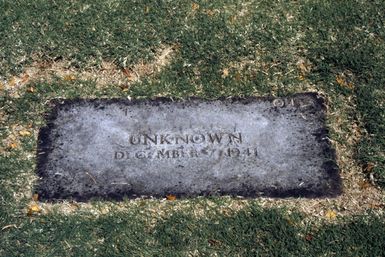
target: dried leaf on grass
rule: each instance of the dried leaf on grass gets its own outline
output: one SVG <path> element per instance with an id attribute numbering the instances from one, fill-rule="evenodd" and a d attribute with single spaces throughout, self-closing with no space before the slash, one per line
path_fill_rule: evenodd
<path id="1" fill-rule="evenodd" d="M 120 87 L 123 92 L 127 92 L 129 89 L 129 85 L 127 84 L 124 84 L 120 85 Z"/>
<path id="2" fill-rule="evenodd" d="M 29 87 L 27 90 L 27 92 L 32 93 L 35 91 L 33 87 Z"/>
<path id="3" fill-rule="evenodd" d="M 341 86 L 349 89 L 353 89 L 354 86 L 353 83 L 347 81 L 345 77 L 346 76 L 341 75 L 337 75 L 336 78 L 336 80 L 337 84 Z"/>
<path id="4" fill-rule="evenodd" d="M 371 162 L 367 163 L 364 167 L 363 170 L 365 173 L 369 173 L 374 169 L 375 165 L 374 163 L 369 163 Z"/>
<path id="5" fill-rule="evenodd" d="M 192 3 L 192 10 L 196 11 L 197 10 L 198 10 L 200 6 L 198 6 L 200 5 L 196 3 Z"/>
<path id="6" fill-rule="evenodd" d="M 172 201 L 176 200 L 176 196 L 172 194 L 170 194 L 166 196 L 166 199 L 170 201 Z"/>
<path id="7" fill-rule="evenodd" d="M 32 133 L 27 130 L 21 130 L 20 132 L 19 130 L 19 135 L 25 137 L 26 136 L 30 136 L 31 134 Z"/>
<path id="8" fill-rule="evenodd" d="M 136 75 L 132 69 L 127 68 L 123 68 L 122 71 L 122 72 L 129 81 L 134 81 L 136 79 Z"/>
<path id="9" fill-rule="evenodd" d="M 301 74 L 301 76 L 303 76 L 311 71 L 311 65 L 309 61 L 308 60 L 300 59 L 297 63 L 297 67 L 299 70 Z"/>
<path id="10" fill-rule="evenodd" d="M 331 220 L 334 219 L 336 219 L 337 215 L 337 214 L 336 212 L 332 210 L 328 210 L 325 214 L 325 217 Z"/>
<path id="11" fill-rule="evenodd" d="M 25 83 L 24 84 L 28 82 L 30 77 L 28 74 L 24 74 L 21 78 L 21 83 Z"/>
<path id="12" fill-rule="evenodd" d="M 76 77 L 75 76 L 70 74 L 71 75 L 65 75 L 63 79 L 66 81 L 72 81 L 76 80 Z"/>
<path id="13" fill-rule="evenodd" d="M 6 146 L 11 149 L 16 149 L 18 147 L 18 143 L 16 142 L 11 142 Z"/>
<path id="14" fill-rule="evenodd" d="M 209 16 L 214 16 L 215 15 L 215 11 L 213 10 L 206 10 L 205 13 Z"/>
<path id="15" fill-rule="evenodd" d="M 41 210 L 40 206 L 36 203 L 31 203 L 33 204 L 29 205 L 27 213 L 28 216 L 32 216 L 33 215 L 41 212 Z"/>
<path id="16" fill-rule="evenodd" d="M 228 68 L 224 68 L 222 71 L 222 78 L 224 78 L 228 77 L 229 73 L 229 72 Z"/>

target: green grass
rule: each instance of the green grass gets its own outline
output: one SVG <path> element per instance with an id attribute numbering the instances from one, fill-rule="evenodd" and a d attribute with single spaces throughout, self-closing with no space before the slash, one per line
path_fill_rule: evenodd
<path id="1" fill-rule="evenodd" d="M 206 98 L 216 98 L 221 96 L 286 95 L 305 90 L 308 86 L 326 93 L 330 100 L 329 107 L 336 113 L 343 104 L 339 96 L 352 97 L 357 107 L 349 118 L 361 122 L 362 138 L 355 148 L 357 158 L 362 165 L 374 164 L 373 172 L 378 185 L 385 187 L 385 109 L 383 105 L 385 101 L 385 2 L 378 0 L 370 1 L 346 0 L 335 2 L 328 0 L 277 1 L 255 0 L 248 2 L 237 0 L 196 1 L 200 7 L 193 10 L 191 1 L 100 1 L 10 1 L 0 0 L 0 82 L 18 74 L 34 62 L 70 61 L 70 67 L 81 70 L 99 67 L 102 60 L 112 61 L 121 68 L 130 67 L 141 61 L 151 62 L 160 48 L 171 45 L 175 49 L 171 63 L 160 72 L 131 85 L 126 93 L 113 84 L 99 89 L 93 81 L 65 81 L 59 78 L 51 82 L 33 82 L 21 90 L 19 98 L 12 97 L 7 91 L 0 91 L 0 111 L 6 115 L 0 122 L 0 141 L 10 137 L 14 124 L 36 130 L 44 125 L 44 114 L 47 109 L 46 102 L 52 98 L 101 97 L 118 97 L 149 98 L 161 95 L 176 98 L 195 96 Z M 300 256 L 381 256 L 385 248 L 385 228 L 384 217 L 370 214 L 340 219 L 335 223 L 300 222 L 304 217 L 298 213 L 289 214 L 285 209 L 264 209 L 254 205 L 241 211 L 226 215 L 218 211 L 227 204 L 223 199 L 193 199 L 188 202 L 192 207 L 191 211 L 177 211 L 173 209 L 175 203 L 169 202 L 169 215 L 156 217 L 146 213 L 160 202 L 150 202 L 123 212 L 115 211 L 99 216 L 80 212 L 68 216 L 58 213 L 29 217 L 25 213 L 34 178 L 36 139 L 32 136 L 20 138 L 20 147 L 9 150 L 3 142 L 1 148 L 5 149 L 0 156 L 0 227 L 16 224 L 0 232 L 0 256 L 184 256 L 188 254 L 230 256 Z M 296 64 L 301 58 L 311 62 L 311 71 L 303 74 Z M 203 218 L 192 216 L 193 208 L 210 209 Z M 343 135 L 333 131 L 331 139 L 344 143 Z M 337 82 L 336 77 L 343 75 L 352 87 Z M 222 76 L 225 68 L 229 70 L 229 76 Z M 34 92 L 27 92 L 27 87 L 34 87 Z M 210 207 L 208 201 L 214 201 L 214 207 Z M 97 201 L 95 206 L 104 204 Z"/>
<path id="2" fill-rule="evenodd" d="M 314 74 L 316 80 L 327 81 L 333 81 L 336 74 L 345 73 L 351 74 L 351 79 L 355 86 L 353 93 L 357 100 L 357 110 L 367 132 L 358 146 L 357 157 L 363 164 L 374 163 L 375 167 L 373 171 L 377 176 L 379 185 L 385 186 L 385 75 L 383 71 L 385 64 L 385 1 L 372 1 L 370 5 L 365 1 L 341 1 L 337 3 L 330 1 L 319 3 L 310 4 L 304 8 L 307 28 L 307 43 L 309 50 L 309 58 L 317 65 Z"/>
<path id="3" fill-rule="evenodd" d="M 140 212 L 140 207 L 132 208 L 129 212 L 119 213 L 112 213 L 97 217 L 90 215 L 76 215 L 72 216 L 58 215 L 51 215 L 34 218 L 27 222 L 18 224 L 19 228 L 10 228 L 3 233 L 1 256 L 186 256 L 190 254 L 205 256 L 215 253 L 221 256 L 330 256 L 334 253 L 338 256 L 382 256 L 385 245 L 385 237 L 384 233 L 385 225 L 382 218 L 373 216 L 365 217 L 357 217 L 347 220 L 342 220 L 340 225 L 330 224 L 325 224 L 321 227 L 309 223 L 301 225 L 301 215 L 295 214 L 288 215 L 281 210 L 274 209 L 266 210 L 254 205 L 235 214 L 229 216 L 214 212 L 201 218 L 197 218 L 185 213 L 173 211 L 165 218 L 157 218 L 154 227 L 148 226 L 148 216 Z M 221 206 L 221 202 L 216 202 L 216 208 Z M 197 200 L 196 205 L 203 204 Z"/>

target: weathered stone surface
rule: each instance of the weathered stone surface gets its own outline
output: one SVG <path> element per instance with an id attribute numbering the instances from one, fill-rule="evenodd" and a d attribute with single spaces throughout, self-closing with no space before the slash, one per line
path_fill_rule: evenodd
<path id="1" fill-rule="evenodd" d="M 337 196 L 341 190 L 340 181 L 333 151 L 327 138 L 327 131 L 325 127 L 325 115 L 323 98 L 311 93 L 284 98 L 257 98 L 205 101 L 196 99 L 174 102 L 163 99 L 143 101 L 109 100 L 68 100 L 54 103 L 52 111 L 47 120 L 47 127 L 41 129 L 39 137 L 38 156 L 38 172 L 40 179 L 36 189 L 42 199 L 62 199 L 69 198 L 84 200 L 95 197 L 120 199 L 124 197 L 153 196 L 162 197 L 168 194 L 184 197 L 224 194 L 246 196 L 272 196 L 276 197 L 295 196 L 314 197 Z"/>

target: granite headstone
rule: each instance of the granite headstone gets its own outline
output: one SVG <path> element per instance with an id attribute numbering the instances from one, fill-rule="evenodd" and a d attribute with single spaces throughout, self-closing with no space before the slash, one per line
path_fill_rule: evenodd
<path id="1" fill-rule="evenodd" d="M 67 199 L 86 200 L 93 198 L 121 199 L 125 197 L 153 196 L 160 197 L 171 194 L 181 197 L 191 197 L 201 195 L 233 195 L 251 197 L 262 196 L 285 197 L 332 197 L 341 193 L 341 183 L 333 149 L 328 139 L 328 132 L 325 126 L 325 108 L 323 98 L 314 93 L 306 93 L 280 98 L 272 98 L 223 99 L 210 101 L 195 99 L 176 101 L 168 99 L 142 100 L 135 101 L 112 99 L 97 99 L 57 100 L 51 103 L 52 110 L 47 117 L 47 126 L 41 129 L 39 136 L 37 172 L 40 178 L 35 189 L 43 200 Z"/>

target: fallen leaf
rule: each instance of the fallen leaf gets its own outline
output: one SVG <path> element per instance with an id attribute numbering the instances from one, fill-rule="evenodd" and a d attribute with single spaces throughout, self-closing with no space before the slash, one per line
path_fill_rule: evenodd
<path id="1" fill-rule="evenodd" d="M 325 213 L 325 217 L 332 220 L 333 219 L 335 219 L 337 215 L 335 211 L 331 210 L 329 210 Z"/>
<path id="2" fill-rule="evenodd" d="M 342 76 L 338 75 L 336 78 L 336 82 L 340 85 L 344 85 L 346 83 Z"/>
<path id="3" fill-rule="evenodd" d="M 126 84 L 122 84 L 124 85 L 120 85 L 120 89 L 121 88 L 123 92 L 127 92 L 129 88 L 130 87 Z"/>
<path id="4" fill-rule="evenodd" d="M 127 68 L 123 68 L 122 70 L 123 74 L 127 77 L 127 79 L 131 81 L 135 79 L 135 75 L 133 71 L 132 70 Z"/>
<path id="5" fill-rule="evenodd" d="M 33 87 L 29 87 L 27 90 L 27 92 L 32 93 L 34 92 L 34 88 Z"/>
<path id="6" fill-rule="evenodd" d="M 226 78 L 229 74 L 229 72 L 228 68 L 224 68 L 222 71 L 222 78 Z"/>
<path id="7" fill-rule="evenodd" d="M 299 62 L 298 67 L 303 75 L 304 74 L 307 72 L 307 69 L 304 63 L 300 63 Z"/>
<path id="8" fill-rule="evenodd" d="M 208 16 L 214 16 L 215 12 L 212 10 L 207 10 L 206 13 Z"/>
<path id="9" fill-rule="evenodd" d="M 72 81 L 76 80 L 76 77 L 73 75 L 65 75 L 64 78 L 65 81 Z"/>
<path id="10" fill-rule="evenodd" d="M 29 79 L 31 77 L 27 74 L 26 74 L 22 77 L 21 81 L 22 83 L 26 83 Z"/>
<path id="11" fill-rule="evenodd" d="M 16 142 L 11 142 L 8 144 L 8 148 L 12 149 L 16 149 L 18 147 L 18 143 Z"/>
<path id="12" fill-rule="evenodd" d="M 42 210 L 41 209 L 38 204 L 34 203 L 29 206 L 27 214 L 30 216 L 36 213 L 38 213 Z"/>
<path id="13" fill-rule="evenodd" d="M 176 196 L 171 194 L 170 194 L 166 196 L 167 200 L 172 201 L 176 200 Z"/>
<path id="14" fill-rule="evenodd" d="M 300 71 L 301 75 L 304 75 L 310 72 L 311 68 L 310 64 L 305 60 L 302 59 L 297 62 L 297 66 Z"/>
<path id="15" fill-rule="evenodd" d="M 373 169 L 375 166 L 375 164 L 373 163 L 369 163 L 371 162 L 368 163 L 364 166 L 363 171 L 366 173 L 370 173 Z"/>
<path id="16" fill-rule="evenodd" d="M 353 89 L 354 86 L 353 83 L 347 82 L 345 76 L 341 75 L 337 75 L 336 78 L 336 80 L 337 84 L 343 87 L 350 88 L 348 89 Z"/>
<path id="17" fill-rule="evenodd" d="M 22 136 L 30 136 L 31 134 L 32 133 L 27 130 L 21 130 L 20 132 L 19 130 L 19 135 Z"/>
<path id="18" fill-rule="evenodd" d="M 195 3 L 192 3 L 192 8 L 194 11 L 199 9 L 199 4 Z"/>

